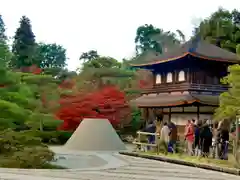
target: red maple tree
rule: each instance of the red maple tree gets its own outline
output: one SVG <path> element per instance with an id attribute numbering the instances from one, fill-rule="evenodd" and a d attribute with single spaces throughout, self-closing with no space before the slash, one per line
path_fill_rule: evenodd
<path id="1" fill-rule="evenodd" d="M 128 115 L 130 111 L 130 109 L 127 104 L 127 102 L 125 98 L 125 94 L 113 86 L 109 86 L 101 89 L 95 92 L 86 94 L 84 93 L 78 93 L 74 95 L 67 95 L 63 96 L 60 100 L 60 107 L 56 115 L 60 119 L 64 121 L 62 125 L 58 129 L 65 130 L 75 130 L 78 126 L 81 121 L 85 118 L 104 118 L 108 119 L 113 126 L 116 127 L 124 117 Z"/>
<path id="2" fill-rule="evenodd" d="M 74 80 L 68 79 L 64 79 L 66 80 L 63 80 L 59 86 L 59 88 L 66 89 L 72 89 L 75 85 L 75 84 Z"/>
<path id="3" fill-rule="evenodd" d="M 32 65 L 30 66 L 24 66 L 20 68 L 20 71 L 23 72 L 35 74 L 38 75 L 36 74 L 41 74 L 42 70 L 41 68 L 40 68 L 36 65 Z"/>
<path id="4" fill-rule="evenodd" d="M 149 82 L 148 82 L 145 80 L 139 80 L 139 86 L 138 84 L 139 88 L 145 88 L 149 86 Z"/>

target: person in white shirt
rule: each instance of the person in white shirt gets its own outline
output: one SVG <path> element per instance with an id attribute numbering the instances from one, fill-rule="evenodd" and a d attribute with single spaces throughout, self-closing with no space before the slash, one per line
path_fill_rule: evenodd
<path id="1" fill-rule="evenodd" d="M 167 124 L 167 122 L 165 122 L 161 130 L 160 137 L 160 141 L 163 146 L 164 144 L 164 148 L 166 154 L 168 152 L 168 148 L 169 138 L 170 130 Z"/>

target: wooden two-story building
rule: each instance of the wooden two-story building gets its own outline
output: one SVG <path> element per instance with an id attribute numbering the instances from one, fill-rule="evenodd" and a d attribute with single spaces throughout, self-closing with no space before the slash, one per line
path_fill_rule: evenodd
<path id="1" fill-rule="evenodd" d="M 177 48 L 156 56 L 145 63 L 138 63 L 132 64 L 133 67 L 145 69 L 152 72 L 153 82 L 154 82 L 151 88 L 143 89 L 141 97 L 137 98 L 131 102 L 144 110 L 144 117 L 147 121 L 151 121 L 156 118 L 157 115 L 163 118 L 164 121 L 170 120 L 174 122 L 179 126 L 184 126 L 187 120 L 196 119 L 196 120 L 203 119 L 207 119 L 211 121 L 214 110 L 219 105 L 219 95 L 228 89 L 227 85 L 222 85 L 220 81 L 222 77 L 226 76 L 228 66 L 240 62 L 240 60 L 237 55 L 201 40 L 193 40 L 195 41 L 190 41 Z"/>

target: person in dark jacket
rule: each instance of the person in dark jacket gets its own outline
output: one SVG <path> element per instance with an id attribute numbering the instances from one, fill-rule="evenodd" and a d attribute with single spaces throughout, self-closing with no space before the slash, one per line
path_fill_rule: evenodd
<path id="1" fill-rule="evenodd" d="M 226 160 L 228 159 L 228 151 L 229 135 L 229 127 L 230 125 L 228 120 L 226 119 L 225 119 L 219 123 L 218 132 L 219 130 L 218 139 L 220 152 L 219 150 L 219 155 L 220 157 L 218 158 Z"/>
<path id="2" fill-rule="evenodd" d="M 169 152 L 173 153 L 176 152 L 176 146 L 178 135 L 177 127 L 176 126 L 173 122 L 169 122 L 168 125 L 170 131 L 169 136 L 168 151 Z"/>
<path id="3" fill-rule="evenodd" d="M 200 119 L 197 123 L 197 124 L 194 129 L 194 152 L 196 156 L 200 155 L 201 154 L 200 143 L 200 129 L 202 125 L 202 121 Z"/>
<path id="4" fill-rule="evenodd" d="M 213 135 L 208 123 L 207 124 L 207 120 L 204 120 L 203 124 L 200 131 L 200 143 L 202 152 L 202 156 L 207 157 L 209 156 L 210 148 L 212 144 L 212 139 Z"/>
<path id="5" fill-rule="evenodd" d="M 221 159 L 227 160 L 228 158 L 228 149 L 229 135 L 229 131 L 227 130 L 222 130 L 221 135 L 221 154 L 220 152 L 221 156 Z"/>
<path id="6" fill-rule="evenodd" d="M 144 130 L 145 132 L 154 133 L 156 132 L 156 126 L 154 122 L 153 122 L 147 126 Z M 148 143 L 151 144 L 155 143 L 155 136 L 153 135 L 148 135 Z M 147 149 L 150 150 L 150 146 L 147 146 Z"/>

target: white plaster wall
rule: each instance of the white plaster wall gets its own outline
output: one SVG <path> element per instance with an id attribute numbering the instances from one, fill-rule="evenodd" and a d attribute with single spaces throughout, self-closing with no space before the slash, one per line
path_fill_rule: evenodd
<path id="1" fill-rule="evenodd" d="M 167 78 L 166 82 L 168 83 L 173 82 L 173 75 L 170 71 L 168 74 L 167 72 Z"/>
<path id="2" fill-rule="evenodd" d="M 171 117 L 171 121 L 175 123 L 177 125 L 185 125 L 187 121 L 187 120 L 191 120 L 193 119 L 197 120 L 197 115 L 196 113 L 194 114 L 172 114 Z M 206 114 L 200 114 L 199 119 L 201 120 L 206 119 L 210 120 L 212 119 L 212 115 Z M 168 115 L 164 115 L 163 119 L 164 121 L 168 121 L 169 116 Z"/>
<path id="3" fill-rule="evenodd" d="M 185 81 L 185 72 L 183 70 L 179 72 L 178 79 L 179 82 L 184 81 Z"/>
<path id="4" fill-rule="evenodd" d="M 162 75 L 158 74 L 156 76 L 156 84 L 161 84 L 161 76 Z"/>

